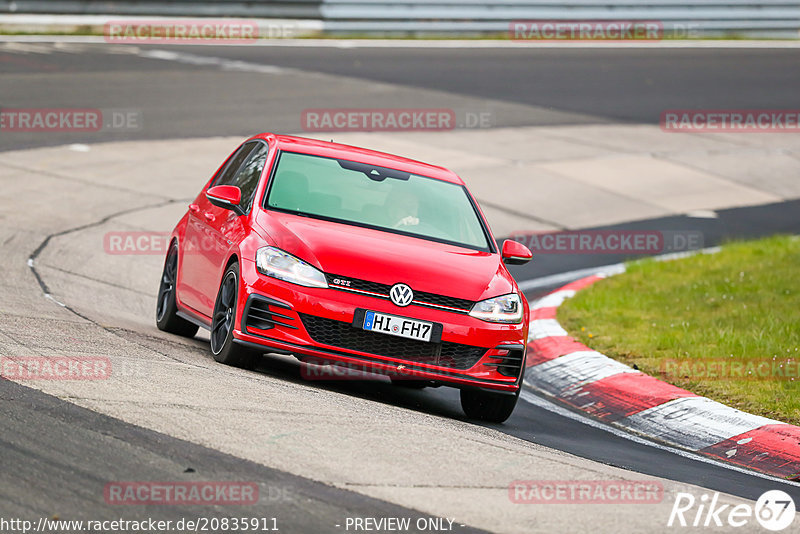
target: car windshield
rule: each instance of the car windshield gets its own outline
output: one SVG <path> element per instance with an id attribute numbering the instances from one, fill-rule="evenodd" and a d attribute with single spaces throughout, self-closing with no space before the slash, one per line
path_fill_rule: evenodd
<path id="1" fill-rule="evenodd" d="M 266 203 L 267 208 L 410 235 L 416 237 L 486 251 L 490 250 L 489 242 L 478 214 L 465 188 L 461 185 L 364 163 L 290 152 L 281 152 Z"/>

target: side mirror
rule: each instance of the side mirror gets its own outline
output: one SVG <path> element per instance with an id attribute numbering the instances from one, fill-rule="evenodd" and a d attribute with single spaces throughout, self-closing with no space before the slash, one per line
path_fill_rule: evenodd
<path id="1" fill-rule="evenodd" d="M 223 185 L 212 187 L 206 191 L 206 197 L 213 205 L 224 209 L 233 211 L 239 215 L 242 215 L 246 212 L 240 207 L 241 197 L 241 191 L 237 186 Z"/>
<path id="2" fill-rule="evenodd" d="M 533 256 L 531 251 L 524 245 L 516 241 L 510 240 L 505 240 L 502 247 L 501 256 L 504 263 L 511 265 L 520 265 L 525 264 L 531 260 Z"/>

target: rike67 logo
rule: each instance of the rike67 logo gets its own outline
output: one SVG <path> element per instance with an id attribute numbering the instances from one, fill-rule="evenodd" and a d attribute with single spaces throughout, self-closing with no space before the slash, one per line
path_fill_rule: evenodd
<path id="1" fill-rule="evenodd" d="M 780 490 L 770 490 L 761 495 L 754 506 L 747 504 L 739 504 L 733 507 L 729 504 L 719 504 L 719 493 L 714 493 L 712 497 L 706 494 L 697 499 L 690 493 L 678 493 L 667 523 L 668 527 L 676 526 L 681 527 L 741 527 L 752 523 L 753 519 L 764 528 L 770 531 L 782 531 L 791 525 L 796 514 L 795 504 L 791 496 Z"/>

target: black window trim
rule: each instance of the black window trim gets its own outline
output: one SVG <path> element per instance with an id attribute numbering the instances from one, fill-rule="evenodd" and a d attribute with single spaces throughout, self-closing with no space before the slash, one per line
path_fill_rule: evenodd
<path id="1" fill-rule="evenodd" d="M 214 177 L 211 183 L 208 188 L 216 186 L 223 175 L 225 175 L 229 167 L 239 152 L 241 150 L 247 145 L 251 144 L 255 145 L 256 140 L 252 140 L 243 142 L 228 158 L 223 166 L 220 170 Z M 247 159 L 245 159 L 236 171 L 237 174 L 244 163 Z M 247 155 L 248 159 L 250 154 Z"/>
<path id="2" fill-rule="evenodd" d="M 267 155 L 265 159 L 265 167 L 269 157 L 269 153 L 270 147 L 268 142 L 262 139 L 261 138 L 248 140 L 241 144 L 239 148 L 232 153 L 221 169 L 213 179 L 208 189 L 217 185 L 217 181 L 223 176 L 228 169 L 228 167 L 235 156 L 245 145 L 253 144 L 254 148 L 250 150 L 247 156 L 242 162 L 234 174 L 234 178 L 242 171 L 245 165 L 249 162 L 259 143 L 267 147 Z M 243 215 L 248 215 L 251 211 L 256 199 L 255 190 L 253 196 Z M 261 174 L 265 171 L 262 167 Z M 261 177 L 259 177 L 259 185 L 261 181 Z M 256 189 L 257 191 L 258 186 L 257 184 Z"/>

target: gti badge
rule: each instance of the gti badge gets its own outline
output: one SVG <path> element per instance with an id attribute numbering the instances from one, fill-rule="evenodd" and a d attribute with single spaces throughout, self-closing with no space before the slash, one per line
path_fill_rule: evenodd
<path id="1" fill-rule="evenodd" d="M 390 298 L 393 303 L 398 306 L 403 307 L 410 305 L 414 298 L 413 290 L 406 284 L 399 283 L 392 286 L 390 293 Z"/>

